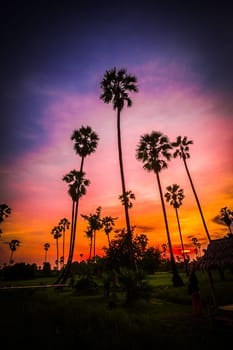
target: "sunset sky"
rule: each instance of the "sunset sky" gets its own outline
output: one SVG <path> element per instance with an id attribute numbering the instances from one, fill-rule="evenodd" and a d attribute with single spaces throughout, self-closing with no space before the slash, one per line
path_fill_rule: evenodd
<path id="1" fill-rule="evenodd" d="M 218 218 L 220 209 L 226 206 L 233 211 L 233 168 L 232 164 L 233 126 L 233 34 L 232 11 L 224 0 L 215 5 L 213 1 L 190 1 L 185 3 L 173 1 L 137 1 L 87 1 L 78 4 L 68 1 L 46 1 L 6 3 L 1 5 L 1 31 L 3 35 L 1 51 L 1 74 L 0 203 L 6 203 L 12 210 L 11 215 L 1 224 L 2 234 L 0 240 L 0 266 L 9 261 L 10 252 L 9 243 L 12 239 L 18 239 L 21 243 L 14 255 L 14 261 L 43 264 L 44 258 L 44 245 L 47 241 L 51 246 L 48 252 L 48 260 L 53 266 L 56 258 L 56 246 L 51 231 L 64 216 L 71 220 L 71 200 L 67 192 L 68 188 L 62 177 L 73 169 L 79 169 L 80 159 L 75 153 L 70 137 L 74 130 L 89 125 L 98 135 L 100 140 L 95 153 L 86 158 L 84 165 L 86 176 L 91 182 L 86 195 L 80 201 L 76 243 L 75 260 L 79 259 L 81 254 L 87 257 L 89 250 L 89 242 L 85 235 L 86 223 L 79 215 L 94 213 L 98 206 L 102 206 L 102 216 L 110 215 L 118 217 L 116 228 L 125 228 L 124 211 L 118 197 L 121 193 L 121 187 L 117 143 L 116 114 L 111 105 L 104 104 L 100 99 L 100 83 L 106 70 L 124 68 L 137 78 L 139 92 L 130 94 L 134 105 L 122 111 L 122 141 L 126 187 L 134 193 L 136 198 L 130 211 L 131 225 L 136 225 L 135 234 L 145 233 L 148 237 L 150 246 L 159 247 L 167 241 L 161 204 L 155 175 L 144 170 L 135 156 L 140 136 L 151 131 L 161 131 L 173 142 L 179 134 L 193 140 L 188 165 L 203 211 L 211 238 L 220 238 L 228 233 L 228 229 Z M 208 242 L 186 172 L 181 160 L 177 158 L 170 161 L 168 168 L 160 173 L 164 194 L 168 185 L 177 184 L 184 190 L 185 197 L 179 212 L 182 233 L 186 248 L 192 245 L 191 238 L 196 236 L 204 249 Z M 166 203 L 171 239 L 175 247 L 181 246 L 174 209 Z M 97 233 L 97 253 L 101 256 L 103 246 L 107 245 L 107 236 L 102 231 Z"/>

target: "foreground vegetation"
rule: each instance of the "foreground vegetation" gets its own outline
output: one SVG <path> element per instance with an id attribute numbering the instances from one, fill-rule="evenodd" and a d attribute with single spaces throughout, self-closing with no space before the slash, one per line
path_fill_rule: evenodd
<path id="1" fill-rule="evenodd" d="M 187 274 L 181 274 L 186 286 L 177 288 L 172 285 L 171 272 L 158 272 L 146 278 L 147 291 L 131 305 L 125 305 L 124 291 L 118 289 L 112 300 L 112 295 L 107 295 L 100 280 L 98 284 L 98 288 L 85 294 L 79 293 L 77 287 L 68 285 L 62 288 L 50 287 L 44 287 L 48 284 L 53 283 L 55 277 L 39 278 L 33 280 L 11 282 L 6 289 L 6 282 L 1 281 L 0 298 L 0 307 L 1 313 L 0 324 L 1 336 L 7 338 L 9 347 L 17 345 L 25 345 L 50 349 L 61 348 L 65 346 L 79 346 L 118 349 L 124 347 L 132 349 L 140 349 L 148 346 L 165 346 L 170 345 L 182 347 L 186 346 L 190 349 L 208 347 L 217 348 L 225 338 L 233 340 L 232 328 L 223 324 L 214 325 L 209 316 L 211 306 L 211 293 L 207 274 L 198 272 L 203 304 L 203 315 L 197 317 L 192 314 L 191 296 L 187 292 Z M 233 303 L 233 275 L 229 271 L 225 275 L 225 280 L 221 280 L 219 274 L 215 271 L 214 278 L 219 304 L 226 304 Z M 27 288 L 10 288 L 14 286 L 32 286 Z M 33 288 L 32 285 L 38 285 L 45 288 Z"/>

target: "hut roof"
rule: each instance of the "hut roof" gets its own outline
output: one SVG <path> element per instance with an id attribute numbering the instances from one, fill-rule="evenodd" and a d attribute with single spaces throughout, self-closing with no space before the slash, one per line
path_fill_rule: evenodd
<path id="1" fill-rule="evenodd" d="M 193 263 L 193 266 L 195 270 L 209 270 L 218 268 L 233 267 L 233 239 L 231 236 L 230 238 L 226 237 L 220 239 L 212 240 L 209 244 L 203 256 L 197 260 Z"/>

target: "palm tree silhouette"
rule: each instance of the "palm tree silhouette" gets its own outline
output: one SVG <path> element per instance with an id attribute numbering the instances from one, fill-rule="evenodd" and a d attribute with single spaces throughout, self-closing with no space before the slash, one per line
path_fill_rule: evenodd
<path id="1" fill-rule="evenodd" d="M 72 199 L 72 214 L 71 229 L 69 247 L 69 252 L 66 266 L 65 267 L 62 271 L 62 273 L 59 277 L 56 283 L 60 282 L 65 283 L 70 273 L 73 258 L 75 241 L 74 220 L 75 211 L 75 207 L 76 203 L 80 198 L 86 194 L 86 187 L 89 186 L 90 182 L 88 179 L 85 179 L 85 174 L 84 172 L 80 172 L 74 169 L 69 173 L 63 177 L 63 181 L 65 181 L 69 186 L 68 192 L 70 196 Z"/>
<path id="2" fill-rule="evenodd" d="M 4 221 L 11 213 L 11 209 L 8 205 L 4 203 L 5 204 L 0 204 L 0 223 Z"/>
<path id="3" fill-rule="evenodd" d="M 56 258 L 57 272 L 59 269 L 59 249 L 58 240 L 62 235 L 61 231 L 62 231 L 61 227 L 59 226 L 55 226 L 51 231 L 51 233 L 56 241 L 56 245 L 57 259 Z"/>
<path id="4" fill-rule="evenodd" d="M 91 259 L 92 252 L 93 240 L 93 232 L 90 226 L 88 225 L 87 229 L 84 231 L 86 235 L 86 236 L 90 241 L 89 255 L 88 260 L 89 262 Z"/>
<path id="5" fill-rule="evenodd" d="M 233 221 L 233 212 L 229 209 L 227 207 L 223 207 L 222 209 L 221 207 L 220 214 L 220 218 L 227 226 L 229 230 L 229 234 L 232 235 L 231 225 Z"/>
<path id="6" fill-rule="evenodd" d="M 120 194 L 119 198 L 123 206 L 125 206 L 125 199 L 127 202 L 127 206 L 128 208 L 132 208 L 133 206 L 133 202 L 132 204 L 131 200 L 135 200 L 136 198 L 133 192 L 131 191 L 126 191 L 125 196 L 121 195 Z"/>
<path id="7" fill-rule="evenodd" d="M 128 108 L 132 106 L 132 101 L 129 96 L 128 92 L 138 92 L 137 81 L 136 77 L 126 73 L 126 69 L 122 68 L 117 71 L 115 67 L 111 69 L 106 71 L 102 80 L 100 86 L 103 91 L 100 98 L 103 102 L 108 104 L 112 102 L 113 109 L 117 111 L 117 127 L 118 149 L 119 160 L 121 181 L 122 187 L 122 194 L 124 198 L 125 219 L 126 221 L 128 244 L 130 264 L 132 269 L 136 269 L 133 253 L 132 239 L 132 235 L 128 207 L 128 203 L 126 195 L 126 190 L 124 174 L 123 159 L 122 154 L 121 131 L 121 113 L 126 103 Z"/>
<path id="8" fill-rule="evenodd" d="M 136 158 L 144 163 L 143 168 L 149 172 L 152 171 L 155 173 L 159 190 L 163 213 L 167 236 L 170 253 L 170 257 L 173 274 L 173 283 L 176 287 L 185 285 L 178 273 L 173 253 L 172 246 L 168 224 L 165 205 L 161 183 L 159 174 L 162 170 L 167 168 L 167 163 L 170 159 L 171 155 L 170 151 L 172 148 L 170 143 L 168 137 L 160 132 L 152 131 L 151 134 L 145 134 L 141 136 L 136 152 Z"/>
<path id="9" fill-rule="evenodd" d="M 106 216 L 102 218 L 102 224 L 105 232 L 107 236 L 109 248 L 110 246 L 110 233 L 113 229 L 113 228 L 115 225 L 115 220 L 119 219 L 116 216 L 115 218 L 111 216 Z"/>
<path id="10" fill-rule="evenodd" d="M 49 247 L 50 249 L 50 244 L 49 243 L 45 243 L 44 246 L 45 254 L 45 258 L 44 263 L 48 262 L 47 261 L 47 254 Z"/>
<path id="11" fill-rule="evenodd" d="M 17 247 L 19 247 L 20 243 L 20 241 L 16 239 L 13 239 L 9 244 L 11 252 L 9 260 L 9 265 L 13 263 L 13 257 L 15 250 L 16 252 Z"/>
<path id="12" fill-rule="evenodd" d="M 97 207 L 96 212 L 95 214 L 85 215 L 86 214 L 81 214 L 81 217 L 88 222 L 88 229 L 86 232 L 89 236 L 91 239 L 91 247 L 92 245 L 92 238 L 93 240 L 93 248 L 94 252 L 93 253 L 94 259 L 96 259 L 96 231 L 100 230 L 102 227 L 102 221 L 100 216 L 101 214 L 101 206 Z M 91 253 L 91 248 L 90 251 Z M 90 257 L 91 259 L 91 256 Z"/>
<path id="13" fill-rule="evenodd" d="M 63 252 L 62 257 L 63 266 L 64 268 L 65 258 L 65 234 L 67 229 L 68 231 L 70 224 L 70 223 L 68 219 L 66 218 L 62 218 L 59 223 L 59 227 L 60 226 L 63 233 L 62 235 L 63 239 L 62 254 Z"/>
<path id="14" fill-rule="evenodd" d="M 208 238 L 209 242 L 211 242 L 211 238 L 209 233 L 202 210 L 199 199 L 196 192 L 190 173 L 188 168 L 186 159 L 190 158 L 189 149 L 189 145 L 193 144 L 193 140 L 187 140 L 186 136 L 182 138 L 181 136 L 178 136 L 176 140 L 176 141 L 171 143 L 172 147 L 176 148 L 175 152 L 173 154 L 174 159 L 178 156 L 183 160 L 186 171 L 193 191 L 196 201 L 201 217 L 206 234 Z"/>
<path id="15" fill-rule="evenodd" d="M 80 170 L 78 171 L 74 170 L 69 174 L 64 177 L 63 176 L 63 180 L 70 184 L 69 187 L 69 193 L 72 199 L 72 212 L 71 227 L 70 246 L 68 260 L 65 269 L 63 269 L 63 274 L 61 275 L 56 283 L 60 282 L 62 280 L 63 284 L 66 281 L 70 273 L 73 258 L 75 242 L 76 234 L 77 219 L 78 215 L 79 200 L 86 192 L 86 187 L 90 184 L 89 180 L 84 179 L 85 174 L 83 171 L 84 163 L 84 159 L 89 155 L 95 152 L 98 144 L 99 139 L 98 135 L 94 132 L 90 126 L 82 126 L 78 129 L 73 131 L 71 136 L 71 140 L 74 141 L 74 150 L 81 158 Z"/>
<path id="16" fill-rule="evenodd" d="M 182 249 L 182 253 L 184 261 L 186 274 L 188 274 L 187 261 L 186 257 L 185 256 L 183 240 L 178 212 L 178 209 L 182 204 L 184 197 L 184 193 L 183 189 L 181 189 L 179 185 L 175 184 L 171 185 L 166 188 L 168 192 L 165 193 L 165 197 L 166 201 L 170 203 L 170 204 L 175 210 L 178 227 L 181 244 Z"/>

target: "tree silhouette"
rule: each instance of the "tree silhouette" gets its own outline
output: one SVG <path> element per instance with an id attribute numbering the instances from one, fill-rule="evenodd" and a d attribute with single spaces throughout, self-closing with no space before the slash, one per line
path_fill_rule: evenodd
<path id="1" fill-rule="evenodd" d="M 232 235 L 231 225 L 233 221 L 233 212 L 229 209 L 227 207 L 223 207 L 222 209 L 221 207 L 220 214 L 220 218 L 227 226 L 229 230 L 230 235 Z"/>
<path id="2" fill-rule="evenodd" d="M 9 264 L 12 264 L 13 262 L 13 257 L 15 250 L 16 252 L 17 247 L 19 247 L 20 243 L 20 241 L 16 239 L 13 239 L 9 244 L 9 245 L 11 252 L 9 260 Z"/>
<path id="3" fill-rule="evenodd" d="M 74 150 L 81 158 L 80 171 L 73 170 L 62 179 L 69 184 L 69 193 L 72 199 L 72 209 L 71 230 L 70 243 L 69 254 L 66 266 L 56 283 L 60 282 L 65 283 L 70 273 L 74 252 L 76 234 L 77 218 L 78 216 L 79 200 L 82 196 L 86 194 L 86 187 L 90 184 L 89 180 L 84 179 L 85 174 L 83 171 L 84 163 L 84 159 L 89 155 L 95 152 L 98 144 L 99 139 L 98 135 L 94 132 L 90 126 L 81 126 L 81 128 L 77 130 L 74 130 L 71 136 L 71 139 L 74 143 Z"/>
<path id="4" fill-rule="evenodd" d="M 173 154 L 174 159 L 178 156 L 182 159 L 192 188 L 196 201 L 201 217 L 206 234 L 208 238 L 209 242 L 211 242 L 211 238 L 207 227 L 203 213 L 197 193 L 194 186 L 192 178 L 187 165 L 187 159 L 190 158 L 189 149 L 189 145 L 193 144 L 193 140 L 187 140 L 186 136 L 182 138 L 181 136 L 178 136 L 175 142 L 172 142 L 172 147 L 176 148 L 174 153 Z"/>
<path id="5" fill-rule="evenodd" d="M 8 218 L 11 213 L 11 209 L 8 205 L 4 203 L 5 204 L 0 204 L 0 223 L 4 221 L 7 217 Z"/>
<path id="6" fill-rule="evenodd" d="M 106 216 L 102 218 L 102 225 L 107 236 L 108 241 L 108 245 L 110 248 L 110 233 L 113 229 L 115 225 L 115 220 L 119 219 L 116 216 L 115 218 L 111 216 Z"/>
<path id="7" fill-rule="evenodd" d="M 96 259 L 96 231 L 100 230 L 102 227 L 102 221 L 100 216 L 101 214 L 101 206 L 97 207 L 96 212 L 95 214 L 85 215 L 86 214 L 81 214 L 81 217 L 88 222 L 88 229 L 86 232 L 86 233 L 91 239 L 91 247 L 92 245 L 92 239 L 94 240 L 93 243 L 93 248 L 94 252 L 93 253 L 94 259 Z M 90 252 L 89 261 L 91 258 L 91 250 L 90 248 Z"/>
<path id="8" fill-rule="evenodd" d="M 8 205 L 4 203 L 5 204 L 0 204 L 0 223 L 2 223 L 11 213 L 11 209 Z M 2 233 L 3 232 L 1 228 L 0 230 L 0 237 Z"/>
<path id="9" fill-rule="evenodd" d="M 45 258 L 44 263 L 48 262 L 47 261 L 47 254 L 49 247 L 50 249 L 50 244 L 49 243 L 45 243 L 44 246 L 45 254 Z"/>
<path id="10" fill-rule="evenodd" d="M 126 220 L 127 234 L 129 254 L 129 262 L 132 269 L 134 270 L 136 269 L 136 265 L 134 260 L 132 242 L 132 236 L 129 213 L 128 208 L 128 203 L 126 193 L 127 193 L 126 189 L 124 173 L 123 160 L 122 150 L 121 133 L 121 113 L 126 103 L 127 107 L 132 107 L 132 101 L 129 96 L 129 92 L 138 92 L 137 81 L 136 77 L 126 73 L 126 69 L 122 68 L 117 71 L 115 67 L 111 69 L 106 71 L 102 80 L 100 86 L 103 91 L 100 98 L 103 102 L 108 104 L 112 102 L 113 110 L 117 110 L 117 127 L 118 149 L 119 162 L 120 168 L 120 172 L 122 188 L 122 194 L 124 198 L 125 220 Z"/>
<path id="11" fill-rule="evenodd" d="M 164 219 L 168 242 L 170 252 L 170 256 L 171 264 L 173 275 L 173 285 L 177 287 L 185 285 L 178 273 L 173 252 L 168 223 L 166 211 L 163 194 L 160 178 L 160 173 L 162 170 L 167 168 L 167 164 L 171 157 L 170 151 L 172 148 L 170 143 L 168 137 L 160 132 L 152 131 L 151 134 L 145 134 L 141 136 L 136 152 L 136 158 L 144 163 L 143 168 L 149 172 L 153 171 L 155 173 L 157 181 L 162 207 Z"/>
<path id="12" fill-rule="evenodd" d="M 61 231 L 62 231 L 61 227 L 60 226 L 56 226 L 52 229 L 51 233 L 56 241 L 56 246 L 57 258 L 56 258 L 57 272 L 59 269 L 59 249 L 58 240 L 62 235 Z"/>
<path id="13" fill-rule="evenodd" d="M 182 204 L 184 197 L 184 193 L 183 189 L 181 189 L 179 185 L 175 184 L 171 185 L 166 188 L 168 192 L 165 193 L 165 197 L 166 201 L 170 203 L 170 204 L 175 210 L 178 227 L 181 244 L 183 259 L 184 261 L 186 274 L 188 274 L 187 262 L 184 250 L 183 238 L 182 236 L 180 222 L 178 213 L 178 209 Z"/>
<path id="14" fill-rule="evenodd" d="M 65 236 L 66 230 L 68 230 L 70 226 L 70 223 L 68 219 L 66 218 L 62 218 L 59 223 L 60 228 L 61 226 L 63 240 L 62 251 L 62 260 L 63 266 L 64 268 L 65 258 Z"/>

